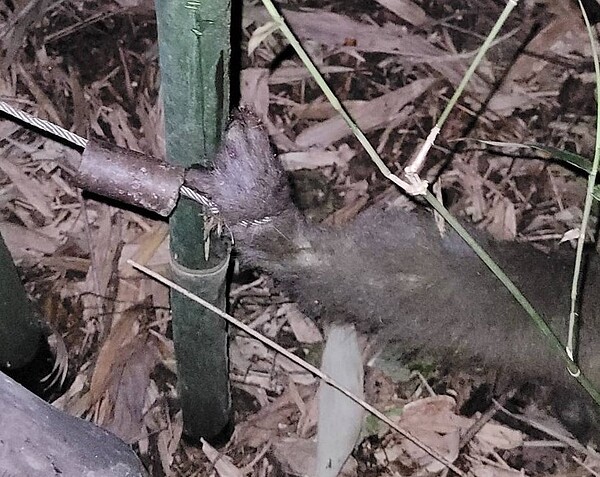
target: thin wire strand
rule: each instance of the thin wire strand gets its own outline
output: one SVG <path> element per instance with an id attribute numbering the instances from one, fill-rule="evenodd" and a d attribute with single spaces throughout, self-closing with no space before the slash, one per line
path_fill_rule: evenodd
<path id="1" fill-rule="evenodd" d="M 49 121 L 37 118 L 23 111 L 16 109 L 9 104 L 3 101 L 0 101 L 0 112 L 3 112 L 11 117 L 57 137 L 71 144 L 85 149 L 88 141 L 84 138 L 73 133 Z"/>
<path id="2" fill-rule="evenodd" d="M 217 205 L 208 198 L 195 190 L 187 186 L 182 185 L 179 191 L 181 195 L 191 199 L 200 204 L 204 206 L 210 213 L 214 215 L 219 215 L 220 211 Z"/>

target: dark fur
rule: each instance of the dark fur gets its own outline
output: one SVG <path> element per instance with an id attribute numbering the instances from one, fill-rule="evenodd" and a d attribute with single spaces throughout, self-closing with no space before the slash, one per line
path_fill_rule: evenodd
<path id="1" fill-rule="evenodd" d="M 507 369 L 516 383 L 529 381 L 544 382 L 582 396 L 578 386 L 528 317 L 500 283 L 459 237 L 452 232 L 442 240 L 428 214 L 409 213 L 402 210 L 372 208 L 360 214 L 351 225 L 343 229 L 326 228 L 307 222 L 293 205 L 285 173 L 272 155 L 266 135 L 252 114 L 243 110 L 233 121 L 227 133 L 224 150 L 218 155 L 214 171 L 198 175 L 195 182 L 219 207 L 234 233 L 237 249 L 245 263 L 265 270 L 311 316 L 330 321 L 352 322 L 363 332 L 376 333 L 381 339 L 405 350 L 421 349 L 459 363 L 475 362 Z M 485 242 L 484 246 L 564 341 L 572 265 L 572 254 L 547 256 L 526 245 Z M 583 298 L 580 360 L 583 370 L 593 382 L 600 383 L 600 368 L 598 364 L 599 325 L 596 311 L 600 302 L 594 289 L 600 283 L 599 268 L 595 259 L 590 266 Z M 239 221 L 260 219 L 269 216 L 272 222 L 264 225 L 243 226 Z M 575 421 L 592 419 L 583 406 Z"/>

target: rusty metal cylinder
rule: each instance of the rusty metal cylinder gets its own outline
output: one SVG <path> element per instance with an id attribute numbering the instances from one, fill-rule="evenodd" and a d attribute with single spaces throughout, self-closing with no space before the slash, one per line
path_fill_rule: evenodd
<path id="1" fill-rule="evenodd" d="M 167 216 L 172 212 L 178 200 L 180 188 L 183 184 L 185 171 L 183 167 L 170 164 L 156 158 L 134 151 L 122 148 L 107 142 L 95 139 L 90 139 L 82 155 L 82 159 L 74 178 L 79 187 L 93 193 Z"/>

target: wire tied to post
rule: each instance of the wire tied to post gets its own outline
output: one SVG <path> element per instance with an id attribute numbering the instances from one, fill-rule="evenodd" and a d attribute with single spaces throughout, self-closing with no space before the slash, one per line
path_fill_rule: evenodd
<path id="1" fill-rule="evenodd" d="M 90 145 L 94 145 L 94 149 L 105 149 L 109 147 L 84 138 L 61 127 L 49 121 L 37 118 L 30 114 L 15 108 L 4 101 L 0 101 L 0 110 L 14 120 L 24 123 L 65 142 L 76 148 L 83 148 L 83 159 Z M 183 183 L 183 169 L 179 171 L 173 171 L 172 175 L 181 175 L 181 184 L 178 188 L 178 194 L 188 198 L 202 205 L 210 214 L 218 216 L 220 212 L 219 207 L 205 195 Z M 144 206 L 148 204 L 132 199 L 137 191 L 123 191 L 123 183 L 116 184 L 121 186 L 119 191 L 120 195 L 116 196 L 112 193 L 104 194 L 103 184 L 98 184 L 97 177 L 92 177 L 84 182 L 84 186 L 93 183 L 92 191 L 138 206 Z M 112 167 L 106 174 L 119 172 L 119 168 L 126 164 L 125 159 L 120 163 L 115 160 L 115 155 L 124 154 L 130 151 L 110 145 L 111 150 L 106 152 L 109 157 L 102 158 L 104 162 Z M 160 199 L 169 192 L 174 191 L 172 185 L 170 189 L 161 184 L 156 184 L 152 194 Z M 242 221 L 238 224 L 247 227 L 269 223 L 271 218 L 265 217 L 257 220 L 247 221 Z M 158 209 L 151 207 L 145 207 L 164 216 L 168 215 L 174 206 L 174 202 L 172 207 L 165 207 Z M 83 175 L 82 168 L 75 172 L 74 181 L 81 183 L 81 177 L 76 177 Z M 128 180 L 134 175 L 135 171 L 127 171 L 130 175 L 121 180 Z M 87 176 L 97 175 L 98 170 L 92 171 L 87 172 Z M 140 167 L 141 174 L 147 174 L 147 167 Z M 146 185 L 155 177 L 151 174 L 146 179 Z M 135 153 L 137 158 L 143 160 L 143 155 Z M 95 156 L 90 159 L 91 163 L 100 158 Z M 93 168 L 95 164 L 87 165 L 88 170 Z"/>

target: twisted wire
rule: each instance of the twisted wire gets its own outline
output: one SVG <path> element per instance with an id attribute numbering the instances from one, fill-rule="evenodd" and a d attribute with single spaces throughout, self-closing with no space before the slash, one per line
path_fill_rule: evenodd
<path id="1" fill-rule="evenodd" d="M 267 216 L 260 219 L 248 220 L 242 220 L 238 222 L 238 226 L 239 225 L 246 227 L 265 225 L 271 222 L 272 222 L 272 218 L 268 216 Z"/>
<path id="2" fill-rule="evenodd" d="M 85 148 L 87 144 L 87 140 L 49 121 L 37 118 L 23 111 L 16 109 L 4 101 L 0 101 L 0 111 L 22 122 L 35 127 L 56 137 L 63 139 L 73 145 Z"/>
<path id="3" fill-rule="evenodd" d="M 220 214 L 220 210 L 216 204 L 204 195 L 202 195 L 195 190 L 183 185 L 180 189 L 180 194 L 193 200 L 203 205 L 211 214 L 216 216 Z M 272 218 L 268 216 L 260 219 L 248 220 L 241 220 L 236 224 L 245 227 L 249 227 L 268 224 L 272 221 Z"/>
<path id="4" fill-rule="evenodd" d="M 217 205 L 208 198 L 195 190 L 188 187 L 189 186 L 182 185 L 179 190 L 181 195 L 189 198 L 202 205 L 206 207 L 210 213 L 214 215 L 218 215 L 220 211 Z"/>
<path id="5" fill-rule="evenodd" d="M 9 104 L 0 100 L 0 111 L 15 119 L 48 133 L 65 141 L 71 144 L 85 149 L 87 145 L 88 141 L 84 138 L 65 129 L 49 121 L 37 118 L 23 111 L 16 109 Z M 183 184 L 179 190 L 181 195 L 187 197 L 204 206 L 212 215 L 218 215 L 220 211 L 217 205 L 208 198 L 197 191 Z M 246 227 L 250 227 L 256 225 L 265 225 L 273 220 L 269 217 L 265 217 L 261 219 L 251 220 L 242 220 L 238 224 Z"/>

